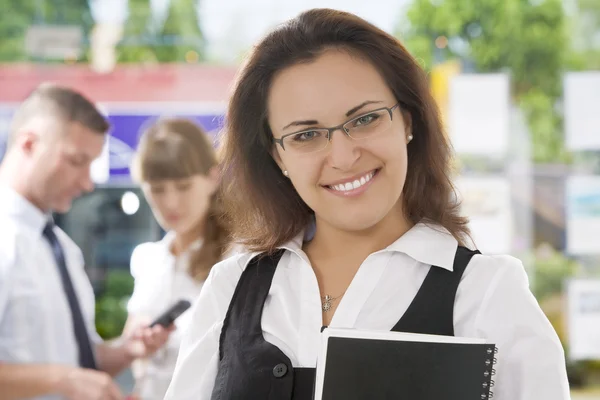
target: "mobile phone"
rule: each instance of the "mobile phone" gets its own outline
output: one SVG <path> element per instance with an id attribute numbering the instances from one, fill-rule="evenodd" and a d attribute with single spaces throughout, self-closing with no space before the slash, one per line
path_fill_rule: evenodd
<path id="1" fill-rule="evenodd" d="M 177 318 L 191 306 L 190 302 L 186 300 L 180 300 L 170 307 L 150 324 L 150 328 L 156 325 L 160 325 L 166 328 L 170 326 Z"/>

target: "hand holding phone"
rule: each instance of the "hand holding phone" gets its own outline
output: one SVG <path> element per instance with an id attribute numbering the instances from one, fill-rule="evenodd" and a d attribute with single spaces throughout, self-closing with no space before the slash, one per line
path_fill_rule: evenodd
<path id="1" fill-rule="evenodd" d="M 167 328 L 184 312 L 191 306 L 190 302 L 186 300 L 180 300 L 170 307 L 150 324 L 150 328 L 156 325 L 160 325 Z"/>

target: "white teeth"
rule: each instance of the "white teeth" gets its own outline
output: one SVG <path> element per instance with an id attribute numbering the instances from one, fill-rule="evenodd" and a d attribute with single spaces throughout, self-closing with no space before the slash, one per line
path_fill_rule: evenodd
<path id="1" fill-rule="evenodd" d="M 360 187 L 371 180 L 374 175 L 374 171 L 364 176 L 359 179 L 357 179 L 352 182 L 348 182 L 344 184 L 340 184 L 329 186 L 333 189 L 337 191 L 348 191 L 359 188 Z"/>

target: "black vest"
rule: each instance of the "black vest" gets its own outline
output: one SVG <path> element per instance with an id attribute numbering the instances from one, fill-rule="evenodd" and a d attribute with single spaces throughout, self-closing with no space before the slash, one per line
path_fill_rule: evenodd
<path id="1" fill-rule="evenodd" d="M 251 260 L 239 280 L 224 320 L 220 338 L 220 342 L 218 371 L 211 399 L 217 400 L 313 400 L 315 376 L 315 368 L 293 368 L 289 359 L 281 350 L 264 339 L 261 324 L 261 319 L 265 301 L 269 292 L 275 270 L 284 250 L 280 250 L 270 256 L 260 255 Z M 420 289 L 405 313 L 391 330 L 395 331 L 454 336 L 453 318 L 453 311 L 456 292 L 464 271 L 472 256 L 480 252 L 458 247 L 454 261 L 453 271 L 432 266 Z"/>

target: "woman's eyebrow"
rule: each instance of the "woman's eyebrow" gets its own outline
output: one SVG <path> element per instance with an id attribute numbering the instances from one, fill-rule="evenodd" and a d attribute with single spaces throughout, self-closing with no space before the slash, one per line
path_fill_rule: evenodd
<path id="1" fill-rule="evenodd" d="M 375 104 L 382 103 L 382 101 L 368 100 L 354 107 L 347 111 L 345 115 L 349 117 L 354 114 L 360 110 L 364 107 L 370 104 Z M 294 121 L 287 125 L 282 128 L 283 131 L 293 126 L 299 126 L 316 125 L 319 123 L 318 120 L 300 120 L 298 121 Z"/>

